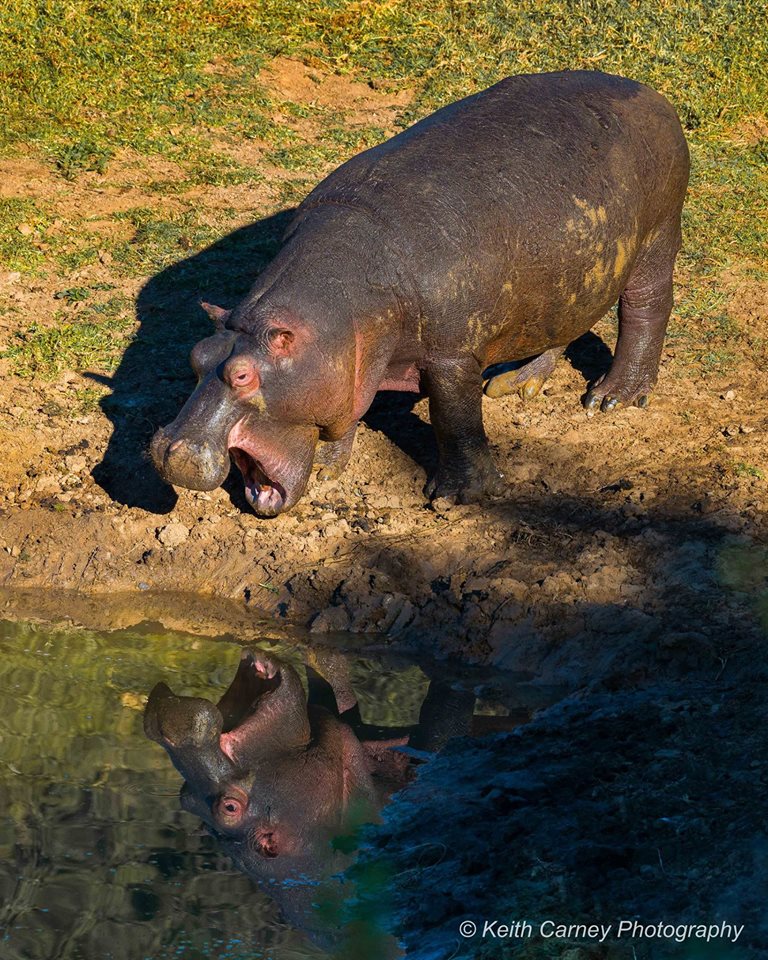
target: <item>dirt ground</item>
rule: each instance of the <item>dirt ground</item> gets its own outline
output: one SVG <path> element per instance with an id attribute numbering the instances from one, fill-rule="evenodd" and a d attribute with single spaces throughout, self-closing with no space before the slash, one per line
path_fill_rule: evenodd
<path id="1" fill-rule="evenodd" d="M 63 287 L 104 284 L 136 305 L 135 333 L 114 370 L 64 369 L 53 379 L 17 376 L 11 359 L 0 360 L 0 606 L 7 616 L 71 620 L 95 627 L 125 626 L 148 618 L 181 629 L 252 637 L 289 626 L 324 639 L 338 631 L 382 634 L 397 643 L 513 670 L 544 685 L 590 693 L 520 734 L 518 774 L 477 795 L 478 785 L 500 764 L 509 740 L 490 740 L 483 754 L 460 744 L 420 779 L 420 794 L 394 805 L 381 843 L 400 851 L 400 869 L 432 869 L 432 892 L 443 890 L 444 915 L 428 922 L 419 915 L 420 895 L 401 887 L 397 904 L 402 923 L 421 937 L 413 956 L 443 956 L 446 921 L 486 907 L 465 884 L 456 907 L 451 889 L 455 876 L 473 876 L 468 849 L 424 866 L 425 812 L 437 792 L 445 800 L 444 764 L 475 769 L 455 795 L 460 828 L 485 852 L 496 850 L 496 838 L 482 833 L 495 816 L 510 817 L 503 853 L 506 858 L 519 828 L 531 839 L 530 851 L 514 855 L 525 884 L 504 894 L 510 911 L 527 909 L 540 894 L 555 899 L 567 889 L 590 889 L 599 907 L 600 876 L 634 840 L 630 830 L 676 805 L 674 757 L 707 750 L 718 734 L 743 744 L 743 762 L 723 796 L 724 811 L 708 806 L 699 827 L 735 817 L 734 806 L 764 777 L 765 759 L 754 737 L 763 716 L 763 698 L 750 683 L 764 681 L 766 529 L 763 507 L 768 466 L 762 347 L 768 320 L 768 289 L 743 262 L 716 279 L 728 324 L 740 332 L 742 348 L 726 366 L 708 363 L 709 340 L 671 336 L 650 407 L 587 417 L 579 402 L 588 381 L 607 369 L 616 326 L 610 317 L 569 349 L 540 397 L 524 403 L 518 396 L 483 401 L 487 433 L 510 486 L 506 497 L 486 505 L 431 509 L 421 492 L 436 455 L 424 398 L 380 394 L 360 427 L 350 465 L 338 482 L 313 482 L 297 509 L 272 521 L 257 519 L 247 506 L 236 470 L 223 489 L 206 494 L 163 487 L 145 454 L 153 430 L 174 417 L 193 383 L 186 359 L 191 343 L 205 331 L 197 299 L 231 304 L 224 275 L 237 270 L 243 290 L 254 275 L 249 253 L 270 248 L 288 219 L 279 200 L 287 173 L 268 163 L 266 143 L 229 148 L 234 159 L 259 166 L 265 177 L 255 184 L 152 190 L 151 183 L 182 178 L 174 163 L 123 153 L 104 175 L 89 172 L 68 184 L 40 161 L 0 160 L 0 195 L 29 197 L 53 212 L 52 237 L 86 221 L 103 248 L 93 261 L 66 274 L 54 267 L 36 277 L 0 269 L 0 349 L 13 344 L 17 329 L 51 325 L 55 310 L 76 321 L 80 307 L 55 298 Z M 202 250 L 179 248 L 178 261 L 141 276 L 128 276 L 110 253 L 111 245 L 131 240 L 135 228 L 121 215 L 150 206 L 169 216 L 195 208 L 226 238 Z M 263 77 L 276 96 L 345 110 L 347 121 L 394 131 L 397 112 L 408 99 L 280 59 Z M 586 866 L 567 862 L 569 819 L 552 834 L 552 819 L 535 819 L 547 796 L 568 796 L 563 783 L 584 783 L 573 816 L 602 819 L 600 785 L 619 776 L 637 809 L 634 822 L 621 805 L 609 811 L 615 835 Z M 637 737 L 648 727 L 655 750 L 664 738 L 675 755 L 658 755 L 644 776 L 653 784 L 644 795 L 630 761 L 644 754 Z M 696 856 L 677 833 L 679 875 L 714 897 L 719 878 L 696 878 Z M 750 855 L 751 827 L 720 839 L 715 852 Z M 321 121 L 283 116 L 309 139 L 322 136 Z M 712 770 L 734 762 L 734 754 L 712 748 L 703 765 Z M 645 879 L 635 893 L 641 900 L 653 879 L 653 847 L 646 844 Z M 735 864 L 721 887 L 738 898 L 737 879 L 748 876 Z M 682 264 L 677 276 L 677 302 L 685 299 L 691 279 Z M 695 719 L 723 708 L 724 727 Z M 562 953 L 572 960 L 609 955 L 580 950 Z M 698 769 L 695 789 L 706 796 L 710 780 Z M 533 861 L 545 847 L 560 866 Z M 486 869 L 509 869 L 496 852 Z M 627 695 L 612 706 L 600 698 L 618 691 Z M 425 928 L 436 930 L 434 952 L 422 935 Z M 83 394 L 96 388 L 98 404 L 83 404 Z M 547 786 L 552 769 L 561 769 L 561 783 Z M 572 743 L 591 744 L 579 760 Z M 583 900 L 574 916 L 595 907 Z"/>
<path id="2" fill-rule="evenodd" d="M 225 488 L 209 494 L 163 488 L 147 459 L 145 447 L 154 429 L 174 416 L 192 383 L 186 358 L 191 338 L 179 329 L 179 310 L 194 313 L 200 295 L 216 300 L 217 289 L 199 289 L 229 263 L 220 244 L 185 257 L 153 276 L 127 277 L 106 248 L 135 229 L 119 214 L 151 203 L 167 213 L 194 206 L 246 245 L 274 238 L 287 218 L 273 200 L 281 172 L 267 169 L 264 145 L 252 140 L 247 147 L 268 173 L 258 185 L 199 188 L 159 194 L 148 186 L 161 175 L 172 181 L 174 164 L 125 154 L 104 175 L 89 173 L 68 184 L 41 162 L 3 160 L 0 191 L 44 201 L 56 217 L 50 231 L 63 233 L 83 215 L 106 247 L 99 259 L 65 276 L 54 270 L 31 280 L 17 272 L 0 274 L 0 342 L 12 345 L 17 329 L 50 323 L 62 285 L 107 285 L 137 304 L 136 332 L 112 376 L 92 370 L 62 370 L 55 379 L 15 377 L 12 360 L 4 359 L 0 393 L 0 581 L 6 588 L 78 590 L 96 595 L 184 590 L 228 599 L 319 633 L 340 630 L 379 632 L 510 666 L 541 662 L 541 643 L 549 644 L 554 672 L 570 638 L 586 632 L 599 638 L 629 632 L 645 643 L 698 632 L 712 648 L 712 669 L 737 650 L 735 621 L 750 608 L 721 589 L 738 557 L 764 536 L 762 501 L 768 462 L 760 355 L 747 344 L 760 341 L 768 315 L 768 289 L 737 264 L 719 279 L 729 321 L 744 332 L 745 350 L 721 373 L 697 361 L 697 343 L 669 341 L 652 405 L 588 418 L 579 404 L 587 381 L 607 368 L 616 331 L 611 317 L 571 347 L 541 396 L 525 403 L 516 396 L 484 401 L 487 432 L 510 487 L 506 497 L 494 503 L 438 511 L 429 508 L 421 491 L 435 458 L 425 399 L 381 393 L 361 426 L 350 465 L 339 482 L 313 482 L 297 509 L 272 521 L 258 520 L 247 508 L 234 470 Z M 277 96 L 345 107 L 347 123 L 375 123 L 394 132 L 397 111 L 407 99 L 280 59 L 263 75 Z M 104 382 L 99 408 L 78 409 L 78 396 Z M 317 119 L 292 118 L 305 137 L 322 136 Z M 680 271 L 677 299 L 685 296 L 687 277 Z M 75 322 L 80 304 L 66 306 Z"/>

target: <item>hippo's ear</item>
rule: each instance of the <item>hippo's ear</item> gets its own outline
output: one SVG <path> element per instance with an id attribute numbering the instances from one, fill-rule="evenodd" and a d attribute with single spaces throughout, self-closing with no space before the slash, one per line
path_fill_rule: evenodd
<path id="1" fill-rule="evenodd" d="M 292 318 L 286 321 L 281 320 L 279 324 L 270 328 L 267 334 L 271 353 L 277 357 L 294 357 L 302 348 L 309 338 L 309 332 L 304 323 L 296 319 Z"/>
<path id="2" fill-rule="evenodd" d="M 201 306 L 212 320 L 213 320 L 217 331 L 223 329 L 233 310 L 227 310 L 221 307 L 201 301 Z"/>

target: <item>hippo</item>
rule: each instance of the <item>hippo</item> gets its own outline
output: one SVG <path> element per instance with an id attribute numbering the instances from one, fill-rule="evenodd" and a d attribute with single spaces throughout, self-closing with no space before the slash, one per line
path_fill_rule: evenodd
<path id="1" fill-rule="evenodd" d="M 163 746 L 185 781 L 180 794 L 182 808 L 202 819 L 237 867 L 265 888 L 278 903 L 289 922 L 308 933 L 319 944 L 334 939 L 325 926 L 329 897 L 350 895 L 342 883 L 323 887 L 323 881 L 341 872 L 351 861 L 350 836 L 361 823 L 378 821 L 381 806 L 411 779 L 413 764 L 443 747 L 450 738 L 509 729 L 520 721 L 520 714 L 501 717 L 474 716 L 475 696 L 472 689 L 460 688 L 452 679 L 432 678 L 415 726 L 385 727 L 364 723 L 350 679 L 347 661 L 337 651 L 312 651 L 313 665 L 307 667 L 308 694 L 294 666 L 270 652 L 244 649 L 232 683 L 216 705 L 207 699 L 175 695 L 165 683 L 158 683 L 150 693 L 144 717 L 145 735 Z M 324 911 L 315 910 L 317 899 L 324 900 Z"/>
<path id="2" fill-rule="evenodd" d="M 235 864 L 275 896 L 290 923 L 323 939 L 323 929 L 315 929 L 312 907 L 318 881 L 344 868 L 349 859 L 332 841 L 351 832 L 357 823 L 375 819 L 379 803 L 365 751 L 348 726 L 326 709 L 307 704 L 299 675 L 291 665 L 266 654 L 244 651 L 232 683 L 216 705 L 202 698 L 175 696 L 163 682 L 156 685 L 149 697 L 144 720 L 146 735 L 163 746 L 185 781 L 180 794 L 182 808 L 200 817 Z"/>
<path id="3" fill-rule="evenodd" d="M 323 478 L 337 477 L 350 458 L 356 427 L 379 390 L 426 392 L 439 462 L 424 491 L 430 497 L 464 504 L 504 494 L 504 478 L 493 459 L 483 425 L 482 400 L 519 391 L 525 399 L 536 395 L 567 345 L 586 332 L 618 301 L 619 333 L 610 371 L 589 386 L 583 401 L 589 415 L 624 405 L 645 406 L 655 381 L 672 301 L 673 264 L 681 243 L 681 213 L 689 175 L 689 151 L 675 110 L 660 94 L 632 80 L 597 72 L 577 71 L 515 76 L 437 111 L 393 138 L 350 159 L 317 185 L 297 209 L 281 249 L 244 299 L 231 310 L 205 304 L 217 330 L 194 347 L 190 360 L 200 382 L 174 421 L 154 434 L 150 456 L 167 482 L 196 490 L 212 490 L 226 479 L 232 459 L 242 474 L 247 499 L 258 516 L 272 517 L 295 505 L 317 463 Z"/>

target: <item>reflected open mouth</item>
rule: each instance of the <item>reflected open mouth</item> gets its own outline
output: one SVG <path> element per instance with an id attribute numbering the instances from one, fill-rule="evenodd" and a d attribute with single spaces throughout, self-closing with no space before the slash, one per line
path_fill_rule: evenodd
<path id="1" fill-rule="evenodd" d="M 251 738 L 258 737 L 262 719 L 258 711 L 263 701 L 277 690 L 282 684 L 282 672 L 278 663 L 267 655 L 244 650 L 235 677 L 218 704 L 223 720 L 222 732 L 220 736 L 220 748 L 233 761 L 238 749 Z"/>
<path id="2" fill-rule="evenodd" d="M 260 514 L 275 515 L 281 510 L 285 502 L 286 496 L 284 488 L 276 481 L 269 477 L 261 461 L 257 459 L 241 447 L 233 446 L 229 450 L 230 455 L 243 476 L 246 498 L 253 508 Z"/>

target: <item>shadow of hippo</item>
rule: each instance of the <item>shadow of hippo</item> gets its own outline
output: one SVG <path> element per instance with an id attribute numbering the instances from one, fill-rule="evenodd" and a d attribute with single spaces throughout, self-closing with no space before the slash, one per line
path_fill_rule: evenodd
<path id="1" fill-rule="evenodd" d="M 232 232 L 211 246 L 159 272 L 146 283 L 139 294 L 135 312 L 141 327 L 124 353 L 117 371 L 111 378 L 93 377 L 113 389 L 100 405 L 114 428 L 103 458 L 93 471 L 94 479 L 115 502 L 161 514 L 169 512 L 177 502 L 176 492 L 158 476 L 147 455 L 150 439 L 158 426 L 173 417 L 196 381 L 188 360 L 192 346 L 210 333 L 210 322 L 199 305 L 202 298 L 232 304 L 240 300 L 279 248 L 284 231 L 294 212 L 290 208 Z"/>

